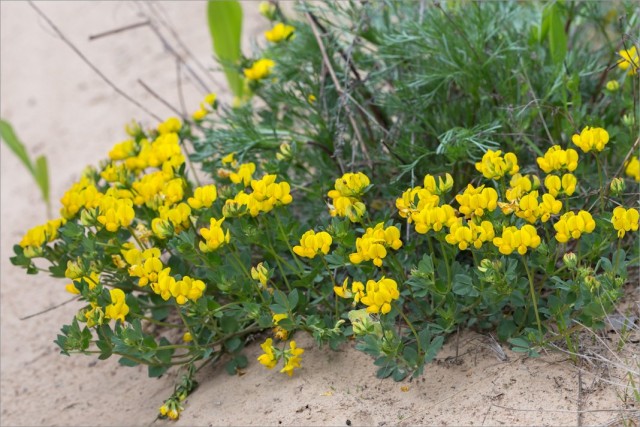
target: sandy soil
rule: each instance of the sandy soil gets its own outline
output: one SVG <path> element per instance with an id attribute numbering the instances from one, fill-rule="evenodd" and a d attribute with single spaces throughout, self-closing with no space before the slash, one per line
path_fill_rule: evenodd
<path id="1" fill-rule="evenodd" d="M 375 378 L 372 359 L 347 345 L 338 353 L 315 348 L 309 337 L 296 337 L 306 350 L 302 369 L 293 379 L 263 368 L 254 360 L 260 352 L 256 342 L 246 350 L 251 363 L 243 376 L 229 376 L 221 369 L 207 367 L 199 373 L 200 388 L 186 401 L 186 409 L 177 425 L 532 425 L 608 424 L 622 416 L 635 416 L 622 400 L 622 389 L 627 383 L 620 372 L 607 365 L 587 366 L 581 374 L 562 352 L 550 353 L 538 359 L 528 359 L 506 350 L 507 360 L 500 360 L 488 337 L 467 333 L 450 342 L 420 380 L 400 384 Z M 170 423 L 156 419 L 157 409 L 172 390 L 176 373 L 171 371 L 161 379 L 149 379 L 142 368 L 119 368 L 115 360 L 99 361 L 86 357 L 63 357 L 53 343 L 60 326 L 70 320 L 79 307 L 75 302 L 26 320 L 19 319 L 69 300 L 63 282 L 42 276 L 28 276 L 10 264 L 11 248 L 27 229 L 46 220 L 45 207 L 30 176 L 3 144 L 1 150 L 1 410 L 0 425 L 162 425 Z M 155 120 L 116 93 L 70 50 L 26 2 L 4 2 L 0 4 L 1 27 L 1 116 L 12 123 L 32 155 L 44 154 L 49 158 L 52 200 L 58 200 L 87 164 L 98 164 L 112 145 L 125 137 L 122 126 L 133 118 L 153 127 Z M 145 20 L 140 14 L 156 10 L 168 16 L 186 45 L 206 68 L 214 69 L 203 2 L 158 2 L 151 6 L 122 2 L 45 2 L 37 4 L 81 51 L 118 86 L 158 116 L 165 117 L 173 113 L 140 86 L 138 78 L 179 109 L 175 59 L 147 26 L 89 42 L 88 36 Z M 245 53 L 267 24 L 256 12 L 257 2 L 246 2 Z M 182 82 L 187 110 L 194 110 L 204 91 L 183 73 Z M 204 77 L 209 88 L 224 94 L 224 81 L 218 72 Z M 197 63 L 188 58 L 189 67 L 199 70 Z"/>

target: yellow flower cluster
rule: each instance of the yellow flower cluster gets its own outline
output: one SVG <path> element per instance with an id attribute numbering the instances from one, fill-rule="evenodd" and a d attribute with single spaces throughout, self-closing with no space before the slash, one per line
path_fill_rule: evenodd
<path id="1" fill-rule="evenodd" d="M 88 209 L 97 207 L 102 194 L 97 189 L 92 181 L 87 177 L 82 177 L 79 181 L 72 186 L 63 196 L 60 201 L 61 201 L 62 207 L 60 212 L 62 217 L 66 219 L 72 219 L 81 209 L 86 208 Z"/>
<path id="2" fill-rule="evenodd" d="M 129 312 L 129 307 L 125 301 L 125 293 L 120 289 L 110 289 L 109 292 L 112 303 L 108 305 L 105 309 L 105 318 L 110 319 L 119 320 L 124 323 L 125 317 Z"/>
<path id="3" fill-rule="evenodd" d="M 352 222 L 356 222 L 362 219 L 366 211 L 365 203 L 362 203 L 361 198 L 368 188 L 370 184 L 369 178 L 361 171 L 356 173 L 345 173 L 342 177 L 335 180 L 334 189 L 329 191 L 327 195 L 332 199 L 330 207 L 330 212 L 331 216 L 335 216 L 348 217 Z"/>
<path id="4" fill-rule="evenodd" d="M 456 215 L 454 210 L 450 205 L 446 205 L 439 206 L 440 199 L 439 196 L 449 191 L 453 186 L 453 180 L 450 174 L 446 173 L 445 178 L 438 177 L 438 181 L 431 175 L 426 175 L 424 179 L 424 188 L 418 186 L 407 190 L 403 193 L 402 197 L 396 200 L 396 206 L 401 217 L 406 218 L 409 223 L 415 223 L 415 228 L 418 233 L 424 234 L 432 229 L 437 232 L 441 230 L 443 226 L 450 226 L 455 220 Z"/>
<path id="5" fill-rule="evenodd" d="M 572 142 L 586 153 L 592 150 L 597 151 L 602 151 L 609 140 L 609 134 L 604 128 L 594 128 L 587 126 L 582 131 L 580 134 L 574 134 L 572 137 Z"/>
<path id="6" fill-rule="evenodd" d="M 581 210 L 576 214 L 573 212 L 567 212 L 561 216 L 557 223 L 553 224 L 556 231 L 555 237 L 559 243 L 564 243 L 571 239 L 578 239 L 584 233 L 591 233 L 595 228 L 595 222 L 589 212 Z"/>
<path id="7" fill-rule="evenodd" d="M 514 226 L 506 227 L 504 228 L 500 237 L 495 237 L 493 240 L 494 245 L 497 246 L 500 252 L 505 255 L 509 255 L 515 251 L 522 255 L 526 254 L 528 248 L 534 249 L 540 245 L 541 240 L 537 233 L 536 229 L 532 225 L 526 224 L 520 229 Z"/>
<path id="8" fill-rule="evenodd" d="M 275 65 L 274 61 L 270 59 L 263 58 L 256 61 L 252 64 L 250 68 L 245 68 L 243 71 L 244 75 L 248 80 L 252 81 L 256 81 L 261 80 L 267 77 L 271 74 L 272 69 Z"/>
<path id="9" fill-rule="evenodd" d="M 349 255 L 350 262 L 354 264 L 359 264 L 365 261 L 371 261 L 378 267 L 382 266 L 383 260 L 387 254 L 387 247 L 397 251 L 402 245 L 400 238 L 400 232 L 398 228 L 394 226 L 384 227 L 384 223 L 380 222 L 374 228 L 368 227 L 363 236 L 356 239 L 356 252 Z"/>
<path id="10" fill-rule="evenodd" d="M 155 236 L 161 239 L 164 239 L 173 235 L 181 232 L 189 227 L 191 223 L 190 222 L 191 209 L 189 205 L 185 203 L 180 203 L 174 207 L 160 206 L 158 209 L 159 217 L 152 219 L 152 229 Z"/>
<path id="11" fill-rule="evenodd" d="M 279 351 L 274 348 L 272 338 L 268 338 L 260 345 L 264 353 L 257 358 L 260 363 L 269 369 L 275 368 L 280 358 L 284 358 L 285 362 L 284 366 L 279 372 L 284 373 L 292 377 L 295 368 L 301 368 L 301 356 L 304 352 L 304 349 L 298 348 L 294 340 L 289 342 L 290 348 L 283 351 Z"/>
<path id="12" fill-rule="evenodd" d="M 143 287 L 158 281 L 158 276 L 164 267 L 160 258 L 161 254 L 160 249 L 155 247 L 141 251 L 136 248 L 125 250 L 123 254 L 126 261 L 130 266 L 128 270 L 129 275 L 133 277 L 139 277 L 139 286 Z"/>
<path id="13" fill-rule="evenodd" d="M 639 211 L 633 208 L 627 209 L 623 207 L 619 206 L 614 209 L 611 221 L 615 230 L 617 230 L 618 239 L 624 237 L 625 233 L 629 231 L 637 231 L 639 227 L 638 223 L 640 219 Z"/>
<path id="14" fill-rule="evenodd" d="M 58 229 L 67 221 L 63 218 L 58 218 L 60 219 L 51 220 L 44 224 L 36 226 L 29 230 L 27 232 L 22 239 L 19 244 L 22 248 L 30 247 L 34 249 L 39 248 L 45 244 L 54 241 L 58 236 Z"/>
<path id="15" fill-rule="evenodd" d="M 270 277 L 270 273 L 268 268 L 261 262 L 255 267 L 251 267 L 251 275 L 252 279 L 257 281 L 263 288 L 267 288 L 267 284 Z"/>
<path id="16" fill-rule="evenodd" d="M 572 195 L 575 191 L 577 183 L 577 178 L 573 174 L 569 173 L 568 174 L 564 174 L 561 178 L 555 175 L 548 175 L 544 181 L 544 185 L 550 195 L 556 198 L 559 194 L 563 194 L 568 196 Z"/>
<path id="17" fill-rule="evenodd" d="M 79 284 L 83 281 L 87 284 L 90 290 L 92 290 L 96 287 L 99 282 L 99 274 L 95 272 L 91 272 L 89 276 L 69 277 L 65 271 L 65 276 L 73 279 L 72 282 L 66 285 L 65 290 L 70 293 L 76 295 L 80 294 L 80 290 L 75 286 L 75 282 Z"/>
<path id="18" fill-rule="evenodd" d="M 311 229 L 303 234 L 300 240 L 300 245 L 294 246 L 293 249 L 294 253 L 301 257 L 313 259 L 317 254 L 321 253 L 326 255 L 329 251 L 332 243 L 332 238 L 330 234 L 324 231 L 316 233 Z"/>
<path id="19" fill-rule="evenodd" d="M 632 156 L 630 160 L 627 163 L 625 167 L 625 174 L 630 177 L 634 179 L 636 182 L 640 182 L 640 160 L 637 156 Z"/>
<path id="20" fill-rule="evenodd" d="M 176 280 L 170 273 L 170 268 L 166 267 L 158 276 L 158 281 L 151 285 L 154 292 L 162 297 L 165 301 L 172 297 L 176 300 L 177 304 L 182 305 L 189 301 L 195 302 L 202 296 L 206 286 L 202 280 L 194 279 L 188 276 L 184 276 L 181 280 Z"/>
<path id="21" fill-rule="evenodd" d="M 532 191 L 522 197 L 519 201 L 515 210 L 515 214 L 520 218 L 522 218 L 532 224 L 539 219 L 543 222 L 548 221 L 551 215 L 558 214 L 562 208 L 562 202 L 556 200 L 554 196 L 550 194 L 542 194 L 542 202 L 539 201 L 538 196 L 538 191 Z"/>
<path id="22" fill-rule="evenodd" d="M 633 46 L 629 49 L 624 49 L 618 52 L 621 59 L 618 63 L 619 68 L 624 71 L 628 71 L 630 75 L 635 75 L 640 67 L 640 59 L 637 50 L 636 46 Z"/>
<path id="23" fill-rule="evenodd" d="M 465 250 L 471 246 L 471 245 L 477 249 L 481 248 L 483 243 L 493 241 L 495 234 L 493 224 L 489 221 L 483 221 L 479 223 L 475 220 L 469 220 L 465 226 L 462 218 L 458 218 L 450 226 L 449 233 L 445 237 L 447 243 L 458 246 L 460 250 Z"/>
<path id="24" fill-rule="evenodd" d="M 475 164 L 476 169 L 483 174 L 484 177 L 488 179 L 499 179 L 508 173 L 509 175 L 513 175 L 519 171 L 519 168 L 516 157 L 514 153 L 506 153 L 503 157 L 501 150 L 496 151 L 488 150 L 484 155 L 481 161 Z"/>
<path id="25" fill-rule="evenodd" d="M 482 217 L 486 211 L 493 211 L 497 208 L 498 195 L 495 189 L 483 185 L 476 188 L 473 185 L 469 184 L 462 194 L 456 195 L 456 199 L 460 205 L 459 212 L 469 219 L 473 216 Z"/>
<path id="26" fill-rule="evenodd" d="M 353 303 L 354 307 L 365 295 L 365 287 L 363 283 L 358 281 L 353 281 L 351 286 L 351 290 L 348 290 L 348 283 L 349 279 L 347 277 L 343 282 L 342 286 L 334 286 L 333 290 L 339 297 L 347 299 L 354 299 Z"/>
<path id="27" fill-rule="evenodd" d="M 216 108 L 216 103 L 217 95 L 214 93 L 210 93 L 205 96 L 204 100 L 200 104 L 199 109 L 192 114 L 192 118 L 197 122 L 201 121 L 210 113 Z"/>
<path id="28" fill-rule="evenodd" d="M 276 43 L 289 39 L 292 35 L 295 30 L 296 29 L 292 26 L 281 23 L 277 23 L 273 28 L 269 30 L 264 33 L 265 37 L 269 42 Z"/>
<path id="29" fill-rule="evenodd" d="M 99 214 L 97 217 L 97 221 L 105 227 L 108 231 L 113 232 L 117 231 L 121 227 L 127 228 L 133 221 L 135 214 L 133 207 L 133 201 L 128 198 L 118 198 L 108 195 L 106 195 L 100 198 L 99 207 Z"/>
<path id="30" fill-rule="evenodd" d="M 397 284 L 395 280 L 383 277 L 379 281 L 368 280 L 366 284 L 365 293 L 360 299 L 361 303 L 367 306 L 366 312 L 370 313 L 379 313 L 386 314 L 391 311 L 391 302 L 399 298 L 399 293 Z"/>
<path id="31" fill-rule="evenodd" d="M 515 202 L 531 191 L 539 188 L 540 182 L 537 176 L 533 175 L 528 175 L 514 174 L 510 181 L 510 187 L 506 191 L 506 199 L 510 202 Z M 510 213 L 505 211 L 503 204 L 499 202 L 498 204 L 502 209 L 505 214 Z"/>
<path id="32" fill-rule="evenodd" d="M 209 208 L 217 198 L 217 191 L 215 185 L 211 184 L 211 185 L 202 186 L 195 189 L 193 197 L 188 198 L 188 203 L 191 208 L 196 209 Z"/>
<path id="33" fill-rule="evenodd" d="M 251 180 L 250 185 L 252 192 L 248 193 L 241 191 L 232 199 L 226 200 L 223 212 L 226 216 L 232 216 L 243 207 L 254 217 L 261 213 L 266 213 L 271 211 L 274 207 L 284 205 L 290 204 L 293 200 L 290 194 L 290 184 L 284 181 L 276 183 L 277 176 L 274 174 L 269 174 L 258 180 Z"/>
<path id="34" fill-rule="evenodd" d="M 225 217 L 218 220 L 214 218 L 210 219 L 210 228 L 201 228 L 200 233 L 204 240 L 204 242 L 199 242 L 199 247 L 202 252 L 211 252 L 216 250 L 221 246 L 230 242 L 230 234 L 228 229 L 225 233 L 222 227 Z"/>
<path id="35" fill-rule="evenodd" d="M 229 177 L 233 183 L 237 184 L 242 183 L 245 187 L 249 186 L 256 168 L 256 165 L 251 162 L 249 163 L 241 164 L 236 172 L 231 172 Z"/>
<path id="36" fill-rule="evenodd" d="M 570 148 L 564 151 L 559 145 L 554 145 L 548 149 L 544 156 L 536 158 L 539 166 L 545 173 L 549 173 L 553 171 L 558 171 L 565 170 L 572 172 L 577 168 L 578 162 L 578 154 L 576 150 Z"/>

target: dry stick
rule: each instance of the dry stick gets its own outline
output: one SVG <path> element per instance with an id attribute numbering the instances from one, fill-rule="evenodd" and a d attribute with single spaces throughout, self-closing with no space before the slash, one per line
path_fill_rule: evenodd
<path id="1" fill-rule="evenodd" d="M 89 40 L 92 41 L 104 37 L 130 30 L 144 26 L 149 25 L 151 21 L 147 20 L 142 22 L 141 22 L 122 27 L 111 30 L 93 35 L 89 35 Z"/>
<path id="2" fill-rule="evenodd" d="M 161 118 L 153 113 L 118 87 L 97 68 L 61 31 L 51 20 L 51 19 L 34 4 L 32 0 L 29 0 L 29 4 L 50 26 L 67 46 L 71 48 L 79 57 L 115 91 L 120 95 L 152 117 L 158 121 L 162 121 Z"/>
<path id="3" fill-rule="evenodd" d="M 184 120 L 182 121 L 186 120 L 186 117 L 182 115 L 180 111 L 176 108 L 154 91 L 146 84 L 141 79 L 137 79 L 137 82 L 148 92 L 155 98 L 172 111 L 178 115 Z"/>
<path id="4" fill-rule="evenodd" d="M 74 297 L 69 300 L 65 301 L 61 303 L 48 308 L 30 315 L 20 318 L 18 319 L 22 321 L 29 319 L 48 312 L 63 306 L 69 303 L 78 299 L 80 297 Z"/>
<path id="5" fill-rule="evenodd" d="M 578 411 L 577 416 L 577 426 L 580 427 L 582 426 L 582 414 L 581 410 L 582 404 L 582 372 L 580 369 L 578 372 L 578 390 L 577 411 Z"/>
<path id="6" fill-rule="evenodd" d="M 154 24 L 151 22 L 149 26 L 159 39 L 163 45 L 163 47 L 178 59 L 179 59 L 193 78 L 200 84 L 202 89 L 207 93 L 212 92 L 208 87 L 202 80 L 193 70 L 182 58 L 172 46 L 168 42 L 166 39 Z"/>
<path id="7" fill-rule="evenodd" d="M 178 96 L 180 104 L 183 114 L 183 116 L 187 116 L 186 104 L 185 103 L 182 82 L 181 67 L 180 69 L 181 61 L 176 58 L 176 72 L 177 86 Z"/>
<path id="8" fill-rule="evenodd" d="M 163 25 L 170 33 L 174 38 L 178 44 L 184 51 L 188 57 L 192 59 L 194 62 L 206 76 L 208 76 L 212 83 L 216 84 L 217 83 L 212 74 L 211 71 L 206 68 L 191 51 L 188 47 L 180 38 L 177 32 L 169 22 L 169 18 L 166 13 L 162 8 L 159 3 L 144 3 L 156 16 L 161 25 Z M 153 10 L 153 7 L 157 7 L 164 14 L 166 19 L 163 20 L 158 12 Z"/>
<path id="9" fill-rule="evenodd" d="M 332 80 L 341 96 L 346 96 L 335 73 L 328 57 L 323 43 L 316 26 L 308 12 L 305 14 L 309 22 L 321 52 L 324 61 L 330 74 Z M 347 113 L 347 115 L 352 126 L 357 140 L 360 145 L 363 154 L 370 169 L 373 167 L 371 160 L 357 125 L 353 117 L 349 104 L 346 101 L 344 106 Z"/>

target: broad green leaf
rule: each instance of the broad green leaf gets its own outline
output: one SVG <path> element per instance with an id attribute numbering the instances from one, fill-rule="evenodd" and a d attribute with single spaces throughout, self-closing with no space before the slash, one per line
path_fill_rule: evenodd
<path id="1" fill-rule="evenodd" d="M 243 92 L 243 81 L 236 67 L 241 57 L 241 38 L 243 14 L 240 3 L 236 0 L 209 0 L 207 13 L 209 28 L 213 43 L 213 48 L 216 55 L 221 62 L 231 90 L 235 96 L 241 97 Z"/>

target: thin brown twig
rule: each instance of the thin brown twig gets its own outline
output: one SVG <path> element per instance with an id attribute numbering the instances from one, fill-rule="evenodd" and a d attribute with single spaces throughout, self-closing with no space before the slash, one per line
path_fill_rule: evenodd
<path id="1" fill-rule="evenodd" d="M 110 30 L 100 33 L 89 36 L 89 41 L 91 41 L 104 37 L 116 34 L 148 25 L 151 21 L 147 20 L 145 21 L 136 23 Z"/>
<path id="2" fill-rule="evenodd" d="M 346 92 L 344 92 L 335 72 L 328 57 L 327 53 L 316 25 L 307 11 L 306 15 L 319 47 L 321 54 L 326 65 L 332 80 L 337 90 L 341 96 L 347 96 Z M 359 129 L 352 114 L 349 104 L 345 102 L 344 106 L 348 117 L 354 131 L 356 139 L 360 146 L 362 152 L 370 168 L 372 168 L 371 160 Z"/>
<path id="3" fill-rule="evenodd" d="M 187 118 L 181 113 L 181 112 L 148 86 L 143 80 L 137 78 L 137 82 L 150 94 L 168 108 L 172 111 L 178 115 L 184 120 Z"/>
<path id="4" fill-rule="evenodd" d="M 43 11 L 34 4 L 32 0 L 29 0 L 29 4 L 49 25 L 66 45 L 72 49 L 99 77 L 120 95 L 158 121 L 162 121 L 161 118 L 153 113 L 117 86 L 97 67 L 72 43 L 52 21 Z"/>
<path id="5" fill-rule="evenodd" d="M 56 309 L 80 298 L 76 296 L 68 300 L 40 311 L 24 317 L 18 319 L 22 321 L 29 319 Z"/>

